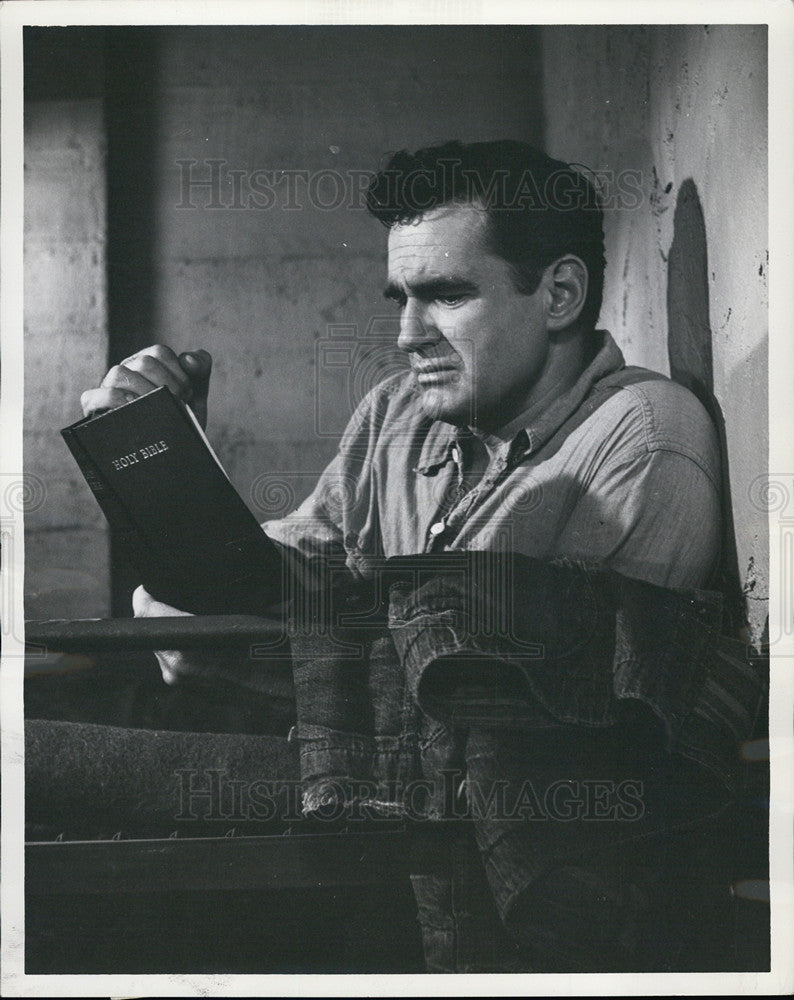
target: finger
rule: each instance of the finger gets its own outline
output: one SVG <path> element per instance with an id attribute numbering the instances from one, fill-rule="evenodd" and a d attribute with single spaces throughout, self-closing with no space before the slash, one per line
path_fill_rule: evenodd
<path id="1" fill-rule="evenodd" d="M 189 377 L 177 363 L 175 369 L 150 355 L 141 354 L 122 365 L 123 369 L 135 372 L 142 376 L 155 386 L 163 385 L 168 387 L 174 395 L 185 400 L 189 399 L 192 394 L 192 384 Z"/>
<path id="2" fill-rule="evenodd" d="M 155 344 L 142 349 L 120 363 L 135 370 L 141 370 L 141 364 L 150 364 L 157 361 L 164 368 L 177 383 L 186 387 L 192 384 L 189 375 L 181 365 L 177 356 L 173 350 L 165 345 Z"/>
<path id="3" fill-rule="evenodd" d="M 112 388 L 98 388 L 84 391 L 81 396 L 81 407 L 85 417 L 96 415 L 100 412 L 114 409 L 131 401 L 138 397 L 135 393 L 128 391 Z"/>
<path id="4" fill-rule="evenodd" d="M 131 597 L 135 617 L 189 617 L 193 615 L 153 598 L 143 586 L 138 586 Z"/>
<path id="5" fill-rule="evenodd" d="M 208 668 L 206 660 L 192 652 L 189 657 L 183 652 L 172 650 L 157 650 L 155 653 L 161 672 L 166 683 L 173 684 L 186 680 L 202 680 L 212 676 L 212 669 Z"/>
<path id="6" fill-rule="evenodd" d="M 135 617 L 148 617 L 148 607 L 153 601 L 153 599 L 146 589 L 141 585 L 133 591 L 132 598 L 132 606 Z"/>
<path id="7" fill-rule="evenodd" d="M 179 673 L 173 669 L 173 665 L 170 651 L 156 651 L 155 655 L 158 661 L 164 682 L 170 686 L 173 686 L 179 683 L 180 677 Z"/>
<path id="8" fill-rule="evenodd" d="M 125 365 L 129 362 L 144 357 L 150 357 L 158 360 L 177 374 L 180 368 L 179 362 L 176 353 L 170 348 L 161 344 L 154 344 L 146 347 L 138 351 L 121 361 L 120 364 Z"/>
<path id="9" fill-rule="evenodd" d="M 120 364 L 125 365 L 134 358 L 138 358 L 144 354 L 148 354 L 152 357 L 167 364 L 171 362 L 176 362 L 177 358 L 175 353 L 171 349 L 163 344 L 149 344 L 149 347 L 143 347 L 138 351 L 123 360 Z"/>
<path id="10" fill-rule="evenodd" d="M 114 388 L 134 393 L 137 397 L 153 390 L 157 385 L 139 373 L 120 365 L 115 365 L 110 369 L 101 382 L 100 388 Z"/>

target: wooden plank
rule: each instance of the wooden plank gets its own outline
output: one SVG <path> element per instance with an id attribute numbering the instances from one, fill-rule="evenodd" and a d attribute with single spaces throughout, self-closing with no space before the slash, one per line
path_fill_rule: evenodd
<path id="1" fill-rule="evenodd" d="M 46 621 L 27 621 L 25 627 L 25 639 L 28 646 L 44 647 L 48 650 L 60 652 L 91 652 L 166 649 L 213 648 L 237 644 L 253 644 L 276 647 L 286 642 L 286 626 L 276 619 L 244 615 L 189 616 L 154 618 L 54 620 Z"/>
<path id="2" fill-rule="evenodd" d="M 412 865 L 407 835 L 400 831 L 353 833 L 215 838 L 94 841 L 31 842 L 26 845 L 26 892 L 39 896 L 74 894 L 265 889 L 374 884 L 406 878 Z"/>

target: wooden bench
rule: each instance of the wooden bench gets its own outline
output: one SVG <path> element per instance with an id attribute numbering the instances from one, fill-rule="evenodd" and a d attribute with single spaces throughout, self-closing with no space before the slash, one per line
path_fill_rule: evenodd
<path id="1" fill-rule="evenodd" d="M 94 839 L 31 839 L 26 845 L 26 889 L 28 904 L 28 940 L 34 942 L 30 971 L 51 972 L 175 972 L 205 971 L 212 961 L 211 971 L 422 971 L 421 948 L 407 876 L 428 858 L 428 842 L 407 826 L 360 824 L 354 829 L 271 835 L 253 835 Z M 35 664 L 35 652 L 114 654 L 177 648 L 220 648 L 231 643 L 274 645 L 281 627 L 271 619 L 246 616 L 28 622 L 25 636 Z M 248 958 L 223 958 L 228 942 L 222 938 L 215 960 L 207 953 L 217 936 L 210 925 L 193 941 L 190 936 L 209 904 L 249 929 L 256 926 L 256 911 L 267 912 L 266 898 L 278 899 L 278 906 L 300 909 L 300 893 L 311 896 L 302 913 L 304 922 L 317 905 L 318 891 L 334 902 L 318 936 L 326 935 L 328 926 L 344 923 L 347 908 L 358 909 L 358 924 L 343 940 L 356 942 L 349 957 L 319 951 L 294 928 L 289 956 L 259 954 L 253 944 Z M 740 968 L 763 968 L 768 944 L 768 884 L 764 881 L 766 764 L 762 752 L 756 761 L 748 760 L 750 776 L 743 819 L 748 837 L 758 842 L 748 852 L 747 880 L 733 888 L 736 899 L 734 960 Z M 156 925 L 141 947 L 140 965 L 129 955 L 117 969 L 118 948 L 111 934 L 100 957 L 63 968 L 72 958 L 69 926 L 76 906 L 81 913 L 94 908 L 100 923 L 128 907 Z M 162 922 L 170 935 L 176 933 L 167 907 L 193 899 L 181 946 L 157 954 L 156 924 Z M 251 910 L 247 919 L 231 901 L 243 898 Z M 141 893 L 158 902 L 140 910 Z M 260 948 L 272 947 L 271 924 Z M 61 952 L 52 952 L 52 941 L 61 942 Z M 53 913 L 56 927 L 47 923 Z"/>
<path id="2" fill-rule="evenodd" d="M 171 968 L 168 954 L 159 954 L 156 927 L 145 940 L 152 965 L 143 954 L 137 966 L 119 939 L 92 944 L 84 961 L 63 943 L 71 938 L 70 924 L 76 906 L 96 939 L 127 905 L 142 920 L 167 921 L 169 900 L 188 900 L 194 928 L 203 918 L 200 901 L 209 900 L 222 913 L 228 901 L 260 895 L 266 912 L 268 899 L 285 900 L 307 921 L 319 905 L 329 909 L 329 900 L 346 899 L 361 911 L 358 923 L 341 938 L 348 954 L 325 955 L 307 939 L 305 960 L 297 941 L 271 945 L 278 954 L 267 956 L 264 943 L 260 966 L 251 954 L 241 957 L 243 971 L 422 971 L 421 949 L 408 882 L 416 842 L 406 829 L 391 822 L 386 829 L 359 824 L 356 830 L 265 835 L 234 835 L 149 838 L 79 839 L 29 839 L 25 847 L 29 971 L 115 972 L 117 959 L 123 971 L 202 971 L 211 957 L 214 935 L 199 931 L 194 945 L 189 942 L 190 928 L 183 929 L 185 940 L 175 946 L 174 953 L 194 965 Z M 114 654 L 172 648 L 217 649 L 232 643 L 273 645 L 281 630 L 274 620 L 249 616 L 220 616 L 147 619 L 65 620 L 26 623 L 26 641 L 34 666 L 37 653 Z M 391 900 L 392 917 L 402 923 L 385 935 L 364 912 L 377 898 Z M 363 920 L 381 938 L 380 951 L 367 939 Z M 251 936 L 252 915 L 240 914 L 242 933 Z M 339 924 L 350 918 L 340 906 Z M 319 933 L 328 933 L 328 915 Z M 128 927 L 129 934 L 141 934 L 141 928 Z M 216 962 L 226 961 L 219 948 Z M 217 971 L 236 970 L 215 964 Z M 141 911 L 142 895 L 150 901 Z M 167 933 L 178 935 L 180 929 L 171 927 Z M 59 967 L 58 960 L 77 964 Z"/>

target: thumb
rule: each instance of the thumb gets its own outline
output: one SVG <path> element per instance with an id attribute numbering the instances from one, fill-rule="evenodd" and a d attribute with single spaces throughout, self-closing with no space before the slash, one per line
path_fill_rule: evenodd
<path id="1" fill-rule="evenodd" d="M 206 350 L 198 349 L 199 350 L 180 353 L 178 360 L 184 371 L 193 379 L 199 382 L 205 381 L 209 379 L 212 368 L 212 357 Z"/>
<path id="2" fill-rule="evenodd" d="M 202 427 L 206 429 L 207 419 L 207 399 L 209 387 L 209 381 L 212 368 L 212 357 L 205 349 L 180 353 L 178 359 L 181 366 L 191 379 L 192 395 L 189 403 Z"/>

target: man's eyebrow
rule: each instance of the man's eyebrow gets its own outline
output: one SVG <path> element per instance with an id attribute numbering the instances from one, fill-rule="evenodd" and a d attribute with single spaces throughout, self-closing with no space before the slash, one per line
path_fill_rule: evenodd
<path id="1" fill-rule="evenodd" d="M 436 296 L 455 292 L 460 293 L 473 292 L 477 290 L 477 285 L 468 279 L 452 276 L 420 280 L 409 285 L 409 290 L 419 299 L 431 299 Z M 405 295 L 403 289 L 393 282 L 389 282 L 383 292 L 385 298 L 399 301 L 403 299 Z"/>

